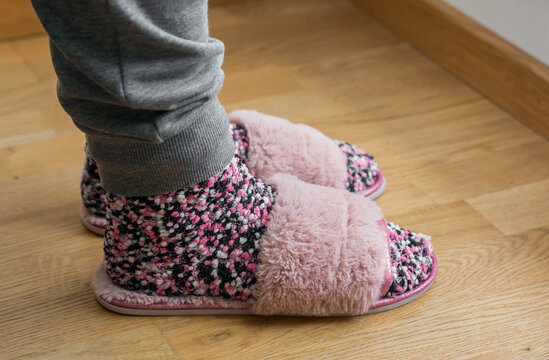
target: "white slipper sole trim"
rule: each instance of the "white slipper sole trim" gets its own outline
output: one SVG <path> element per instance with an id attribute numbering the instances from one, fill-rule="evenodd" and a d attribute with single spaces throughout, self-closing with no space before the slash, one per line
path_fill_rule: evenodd
<path id="1" fill-rule="evenodd" d="M 139 316 L 184 316 L 233 315 L 247 315 L 260 316 L 255 314 L 250 310 L 246 309 L 216 308 L 212 305 L 202 307 L 182 309 L 147 309 L 119 306 L 113 304 L 96 294 L 96 299 L 101 306 L 110 311 L 124 315 Z M 405 305 L 415 300 L 424 294 L 431 287 L 434 282 L 434 278 L 435 274 L 433 274 L 433 278 L 429 284 L 421 291 L 401 301 L 383 306 L 369 309 L 369 311 L 362 315 L 354 315 L 360 316 L 379 313 L 391 310 Z M 106 279 L 109 283 L 109 287 L 118 287 L 110 281 L 100 266 L 94 274 L 94 283 L 104 282 Z M 326 317 L 340 317 L 349 315 L 331 315 Z M 278 316 L 289 316 L 287 315 L 275 315 Z"/>
<path id="2" fill-rule="evenodd" d="M 224 315 L 239 316 L 237 315 L 260 316 L 253 314 L 250 310 L 221 308 L 219 309 L 187 309 L 183 310 L 179 309 L 175 310 L 152 310 L 129 308 L 114 305 L 97 296 L 96 299 L 101 306 L 112 312 L 125 315 L 138 316 L 203 316 L 214 315 L 212 316 Z M 405 305 L 415 300 L 425 293 L 432 285 L 431 283 L 427 288 L 415 295 L 397 303 L 396 303 L 382 307 L 372 309 L 363 315 L 368 315 L 379 313 L 391 310 Z M 335 315 L 327 317 L 341 317 L 341 315 Z M 357 316 L 363 316 L 361 315 L 354 315 Z"/>

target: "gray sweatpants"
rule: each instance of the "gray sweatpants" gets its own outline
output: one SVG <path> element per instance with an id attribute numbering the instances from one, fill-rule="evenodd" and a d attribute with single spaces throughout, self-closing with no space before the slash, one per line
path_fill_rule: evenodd
<path id="1" fill-rule="evenodd" d="M 221 67 L 224 51 L 223 43 L 209 37 L 206 0 L 32 0 L 33 6 L 49 36 L 52 60 L 59 80 L 57 90 L 60 103 L 79 129 L 86 133 L 89 151 L 99 167 L 103 185 L 108 192 L 125 195 L 149 195 L 163 193 L 195 184 L 210 177 L 228 164 L 234 153 L 234 144 L 230 137 L 227 115 L 217 98 L 224 76 Z"/>

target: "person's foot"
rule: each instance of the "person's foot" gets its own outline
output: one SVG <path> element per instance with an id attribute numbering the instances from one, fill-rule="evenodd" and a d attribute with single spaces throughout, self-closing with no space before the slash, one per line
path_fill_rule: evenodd
<path id="1" fill-rule="evenodd" d="M 253 313 L 262 314 L 274 313 L 299 315 L 348 315 L 388 309 L 409 301 L 410 295 L 419 296 L 432 283 L 437 267 L 429 237 L 402 229 L 392 223 L 386 224 L 379 210 L 370 200 L 340 190 L 304 183 L 289 175 L 280 175 L 272 179 L 274 187 L 252 175 L 239 155 L 222 171 L 200 184 L 156 196 L 130 197 L 106 194 L 107 228 L 104 247 L 105 255 L 104 268 L 96 276 L 94 288 L 99 301 L 108 308 L 128 313 L 144 313 L 148 311 L 216 308 L 253 308 Z M 102 280 L 105 273 L 115 287 Z"/>
<path id="2" fill-rule="evenodd" d="M 316 130 L 304 125 L 294 125 L 285 120 L 267 116 L 255 112 L 241 111 L 230 114 L 231 124 L 231 132 L 233 139 L 237 145 L 237 154 L 248 163 L 252 173 L 262 178 L 268 178 L 274 175 L 274 168 L 277 172 L 295 175 L 303 181 L 339 188 L 343 188 L 350 192 L 359 193 L 371 199 L 378 197 L 384 190 L 385 182 L 376 162 L 372 156 L 346 142 L 329 139 Z M 97 165 L 86 151 L 86 157 L 81 184 L 82 206 L 80 212 L 83 223 L 87 228 L 96 233 L 102 234 L 106 225 L 104 218 L 105 214 L 105 192 L 102 187 Z M 280 125 L 287 130 L 278 135 L 288 137 L 286 132 L 296 133 L 303 138 L 304 149 L 296 149 L 296 145 L 284 152 L 277 148 L 281 142 L 270 135 L 267 140 L 264 134 L 258 135 L 257 121 L 263 121 L 266 131 Z M 254 139 L 250 137 L 244 125 L 251 127 L 256 135 Z M 307 159 L 314 155 L 313 151 L 317 151 L 317 160 L 307 163 Z M 291 153 L 298 151 L 310 155 L 305 159 L 298 153 Z M 281 155 L 268 157 L 264 154 L 277 154 Z M 326 167 L 322 168 L 323 162 Z"/>

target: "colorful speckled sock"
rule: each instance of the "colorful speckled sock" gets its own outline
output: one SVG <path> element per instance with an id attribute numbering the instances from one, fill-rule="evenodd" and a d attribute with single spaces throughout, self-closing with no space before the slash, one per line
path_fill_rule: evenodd
<path id="1" fill-rule="evenodd" d="M 230 127 L 233 139 L 237 145 L 237 153 L 244 159 L 246 159 L 248 154 L 249 139 L 246 131 L 243 127 L 236 124 L 230 123 Z"/>
<path id="2" fill-rule="evenodd" d="M 411 231 L 400 227 L 392 222 L 388 222 L 387 227 L 390 243 L 393 278 L 391 286 L 385 297 L 393 297 L 412 290 L 422 283 L 431 273 L 433 264 L 432 260 L 433 256 L 433 249 L 429 236 Z"/>
<path id="3" fill-rule="evenodd" d="M 100 217 L 105 217 L 106 212 L 105 197 L 106 192 L 102 186 L 98 169 L 96 162 L 91 157 L 86 149 L 85 154 L 86 154 L 80 187 L 83 204 L 93 215 Z"/>
<path id="4" fill-rule="evenodd" d="M 346 142 L 334 140 L 344 155 L 347 161 L 347 183 L 346 187 L 349 192 L 360 192 L 366 190 L 376 182 L 378 175 L 378 165 L 372 155 L 366 153 L 355 146 Z"/>
<path id="5" fill-rule="evenodd" d="M 269 215 L 277 194 L 274 189 L 249 173 L 248 169 L 239 156 L 235 156 L 231 163 L 223 170 L 209 179 L 192 187 L 154 196 L 140 197 L 129 197 L 107 194 L 106 200 L 108 225 L 106 230 L 104 247 L 106 272 L 116 284 L 124 288 L 149 294 L 173 296 L 192 295 L 219 296 L 226 298 L 245 300 L 250 296 L 255 277 L 259 243 L 269 221 Z"/>

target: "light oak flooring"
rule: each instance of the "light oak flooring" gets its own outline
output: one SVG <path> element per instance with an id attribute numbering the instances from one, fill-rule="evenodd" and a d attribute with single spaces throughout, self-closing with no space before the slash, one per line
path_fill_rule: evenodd
<path id="1" fill-rule="evenodd" d="M 349 141 L 375 155 L 389 183 L 386 193 L 377 201 L 389 220 L 431 235 L 440 264 L 439 274 L 432 288 L 419 300 L 389 312 L 353 318 L 226 317 L 128 317 L 108 312 L 96 303 L 90 287 L 91 274 L 101 259 L 102 240 L 85 229 L 78 220 L 79 180 L 83 158 L 84 139 L 57 103 L 54 76 L 45 35 L 0 43 L 0 233 L 0 358 L 65 359 L 80 358 L 211 359 L 549 359 L 549 143 L 455 77 L 344 0 L 258 0 L 214 5 L 210 14 L 211 32 L 226 43 L 226 82 L 220 97 L 228 111 L 248 107 L 312 125 L 334 138 Z"/>

